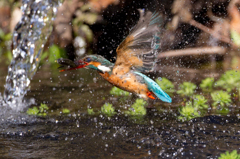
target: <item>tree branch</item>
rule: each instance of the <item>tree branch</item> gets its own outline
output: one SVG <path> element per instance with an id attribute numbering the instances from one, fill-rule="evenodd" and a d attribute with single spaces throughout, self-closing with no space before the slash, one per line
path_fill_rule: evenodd
<path id="1" fill-rule="evenodd" d="M 173 57 L 180 56 L 198 55 L 215 54 L 225 54 L 226 50 L 226 48 L 216 46 L 214 47 L 205 47 L 193 48 L 177 50 L 173 50 L 160 53 L 159 54 L 157 58 Z"/>

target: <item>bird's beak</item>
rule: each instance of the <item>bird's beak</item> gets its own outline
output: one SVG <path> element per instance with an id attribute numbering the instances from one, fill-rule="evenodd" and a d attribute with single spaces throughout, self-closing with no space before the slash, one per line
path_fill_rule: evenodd
<path id="1" fill-rule="evenodd" d="M 57 62 L 62 65 L 64 66 L 64 65 L 68 67 L 68 68 L 60 70 L 60 72 L 63 72 L 69 70 L 74 70 L 86 67 L 88 65 L 89 65 L 87 62 L 80 60 L 74 62 L 68 59 L 58 59 L 58 60 Z"/>

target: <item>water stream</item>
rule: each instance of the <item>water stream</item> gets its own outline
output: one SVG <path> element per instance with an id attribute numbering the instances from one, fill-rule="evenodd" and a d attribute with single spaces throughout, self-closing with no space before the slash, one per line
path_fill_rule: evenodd
<path id="1" fill-rule="evenodd" d="M 52 31 L 53 21 L 56 14 L 58 6 L 62 4 L 62 0 L 43 0 L 45 1 L 37 0 L 23 0 L 22 3 L 21 9 L 23 13 L 22 17 L 19 23 L 17 24 L 13 33 L 13 51 L 12 49 L 13 58 L 8 68 L 8 74 L 6 78 L 5 90 L 2 98 L 5 100 L 1 105 L 9 107 L 13 110 L 19 111 L 28 105 L 24 101 L 24 96 L 27 92 L 30 86 L 30 82 L 36 71 L 40 62 L 43 49 L 48 38 Z M 27 101 L 31 104 L 33 102 Z"/>

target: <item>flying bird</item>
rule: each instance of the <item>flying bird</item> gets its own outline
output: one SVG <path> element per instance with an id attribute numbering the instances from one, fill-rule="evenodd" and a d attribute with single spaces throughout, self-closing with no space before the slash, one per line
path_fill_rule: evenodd
<path id="1" fill-rule="evenodd" d="M 59 58 L 57 62 L 61 65 L 69 67 L 65 69 L 59 71 L 73 70 L 83 68 L 88 68 L 96 70 L 103 78 L 115 86 L 126 91 L 133 93 L 137 95 L 141 98 L 148 99 L 148 98 L 153 99 L 158 98 L 165 102 L 171 103 L 172 101 L 171 97 L 161 89 L 159 85 L 153 80 L 144 74 L 148 73 L 153 71 L 156 60 L 156 56 L 159 50 L 160 40 L 161 40 L 159 36 L 161 30 L 160 27 L 162 23 L 162 19 L 161 15 L 157 12 L 153 13 L 149 11 L 145 12 L 143 9 L 139 9 L 140 17 L 138 22 L 135 27 L 131 30 L 129 34 L 121 43 L 117 48 L 116 52 L 117 52 L 116 62 L 114 63 L 111 62 L 99 55 L 88 55 L 81 59 L 76 61 L 72 61 L 68 59 Z"/>

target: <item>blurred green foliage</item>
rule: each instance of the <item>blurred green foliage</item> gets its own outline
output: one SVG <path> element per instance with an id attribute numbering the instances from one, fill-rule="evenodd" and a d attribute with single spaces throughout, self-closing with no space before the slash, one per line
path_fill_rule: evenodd
<path id="1" fill-rule="evenodd" d="M 85 4 L 76 11 L 76 17 L 77 18 L 73 19 L 73 27 L 74 35 L 77 36 L 78 36 L 80 32 L 82 35 L 82 36 L 86 37 L 86 39 L 88 43 L 92 41 L 93 39 L 93 33 L 89 26 L 90 25 L 92 25 L 97 21 L 98 15 L 96 12 L 93 12 L 89 9 L 92 7 L 88 4 Z"/>
<path id="2" fill-rule="evenodd" d="M 181 95 L 182 96 L 188 96 L 189 97 L 193 95 L 195 90 L 197 87 L 196 85 L 190 82 L 183 82 L 183 83 L 179 85 L 179 91 L 178 89 L 177 94 Z"/>
<path id="3" fill-rule="evenodd" d="M 115 86 L 111 89 L 110 93 L 111 95 L 120 96 L 129 96 L 129 92 L 123 90 Z"/>
<path id="4" fill-rule="evenodd" d="M 195 107 L 191 101 L 188 101 L 185 106 L 181 107 L 179 111 L 180 115 L 179 117 L 178 115 L 178 119 L 182 121 L 187 121 L 197 117 L 200 117 L 200 113 L 199 115 L 198 110 L 196 106 Z"/>
<path id="5" fill-rule="evenodd" d="M 229 153 L 229 151 L 227 151 L 224 153 L 220 154 L 220 157 L 217 159 L 240 159 L 240 154 L 237 153 L 237 150 L 233 150 L 233 151 Z"/>
<path id="6" fill-rule="evenodd" d="M 131 116 L 142 116 L 146 115 L 146 111 L 147 113 L 145 106 L 147 103 L 144 99 L 137 99 L 135 102 L 127 112 L 126 110 L 126 114 L 130 115 Z"/>
<path id="7" fill-rule="evenodd" d="M 66 108 L 63 108 L 62 113 L 65 114 L 69 114 L 70 112 L 70 110 Z"/>
<path id="8" fill-rule="evenodd" d="M 39 113 L 39 109 L 35 106 L 36 107 L 30 108 L 28 109 L 27 112 L 28 115 L 37 115 Z"/>
<path id="9" fill-rule="evenodd" d="M 27 114 L 30 115 L 45 116 L 47 115 L 47 112 L 49 108 L 48 107 L 46 104 L 42 104 L 42 102 L 39 108 L 35 106 L 33 108 L 29 108 L 27 111 Z"/>
<path id="10" fill-rule="evenodd" d="M 112 115 L 116 114 L 115 109 L 112 105 L 113 104 L 107 103 L 105 103 L 101 108 L 101 113 L 103 113 L 105 115 L 110 116 L 114 116 Z"/>
<path id="11" fill-rule="evenodd" d="M 198 109 L 207 109 L 208 107 L 207 103 L 207 99 L 202 95 L 195 95 L 194 97 L 193 95 L 194 107 L 196 107 Z"/>
<path id="12" fill-rule="evenodd" d="M 87 111 L 89 115 L 94 115 L 95 113 L 93 110 L 93 109 L 88 108 Z"/>
<path id="13" fill-rule="evenodd" d="M 230 30 L 231 37 L 233 42 L 238 46 L 240 46 L 240 35 L 237 31 L 233 30 Z"/>
<path id="14" fill-rule="evenodd" d="M 50 46 L 48 50 L 44 52 L 43 53 L 41 57 L 41 63 L 42 63 L 46 60 L 44 59 L 48 59 L 48 62 L 51 64 L 55 64 L 55 61 L 60 58 L 67 58 L 66 52 L 65 49 L 63 49 L 58 46 L 54 44 L 51 46 Z"/>
<path id="15" fill-rule="evenodd" d="M 228 91 L 229 92 L 233 90 L 234 88 L 238 88 L 239 90 L 240 86 L 240 72 L 235 70 L 228 70 L 230 71 L 226 71 L 215 84 L 215 87 L 220 87 Z"/>
<path id="16" fill-rule="evenodd" d="M 193 98 L 193 103 L 192 101 L 188 101 L 185 106 L 182 106 L 179 110 L 180 116 L 178 118 L 179 120 L 184 121 L 190 120 L 197 117 L 203 116 L 205 113 L 202 112 L 203 109 L 208 109 L 209 106 L 207 105 L 207 101 L 203 95 L 194 95 Z"/>
<path id="17" fill-rule="evenodd" d="M 1 28 L 0 29 L 0 57 L 2 56 L 2 55 L 6 57 L 8 59 L 7 63 L 11 63 L 10 62 L 12 58 L 11 47 L 10 49 L 11 45 L 12 34 L 10 33 L 5 34 Z M 1 57 L 0 59 L 0 63 L 1 61 Z"/>
<path id="18" fill-rule="evenodd" d="M 213 91 L 213 87 L 214 79 L 213 77 L 209 77 L 207 78 L 202 80 L 200 86 L 200 88 L 203 90 L 201 91 L 208 92 L 212 92 Z"/>
<path id="19" fill-rule="evenodd" d="M 213 104 L 211 104 L 215 107 L 219 105 L 222 107 L 229 105 L 232 101 L 231 98 L 230 94 L 227 92 L 220 90 L 221 91 L 216 91 L 212 93 L 211 94 L 211 98 L 212 96 Z"/>

